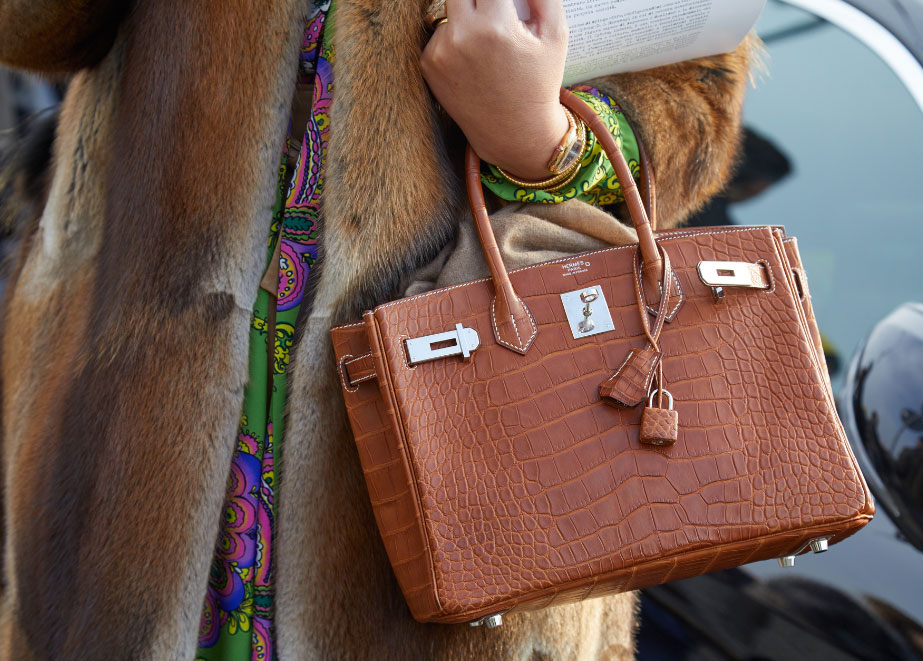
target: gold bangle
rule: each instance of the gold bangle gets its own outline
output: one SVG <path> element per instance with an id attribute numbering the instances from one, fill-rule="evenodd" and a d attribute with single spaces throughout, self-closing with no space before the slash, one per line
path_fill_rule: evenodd
<path id="1" fill-rule="evenodd" d="M 547 165 L 548 170 L 553 174 L 558 175 L 569 170 L 572 163 L 566 163 L 572 156 L 574 150 L 579 139 L 579 130 L 576 118 L 570 110 L 562 106 L 568 120 L 569 126 L 568 130 L 555 149 L 552 156 Z"/>
<path id="2" fill-rule="evenodd" d="M 581 168 L 581 163 L 586 151 L 587 145 L 586 135 L 587 131 L 586 126 L 579 118 L 577 122 L 578 139 L 581 144 L 579 155 L 570 168 L 559 174 L 545 180 L 537 181 L 524 181 L 513 176 L 498 166 L 495 166 L 502 176 L 512 183 L 523 188 L 547 191 L 551 191 L 569 183 L 576 177 Z"/>
<path id="3" fill-rule="evenodd" d="M 571 170 L 542 181 L 527 181 L 516 178 L 498 166 L 495 166 L 499 173 L 506 179 L 512 183 L 523 188 L 530 189 L 544 189 L 557 184 L 563 181 L 571 174 Z"/>
<path id="4" fill-rule="evenodd" d="M 588 129 L 582 120 L 578 120 L 580 125 L 580 138 L 581 146 L 577 157 L 574 162 L 572 174 L 565 180 L 545 190 L 553 194 L 557 193 L 563 188 L 572 182 L 582 170 L 582 161 L 587 149 L 587 133 Z"/>
<path id="5" fill-rule="evenodd" d="M 578 167 L 574 168 L 573 173 L 564 181 L 558 184 L 551 188 L 546 189 L 546 193 L 547 192 L 554 194 L 558 193 L 560 190 L 572 182 L 577 176 L 581 170 L 580 163 L 582 158 L 576 162 Z"/>

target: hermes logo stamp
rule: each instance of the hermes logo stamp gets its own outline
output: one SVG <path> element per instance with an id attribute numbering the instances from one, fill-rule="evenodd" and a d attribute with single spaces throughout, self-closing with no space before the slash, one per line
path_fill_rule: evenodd
<path id="1" fill-rule="evenodd" d="M 590 265 L 590 261 L 580 260 L 577 260 L 565 263 L 562 266 L 565 275 L 574 275 L 587 272 Z"/>

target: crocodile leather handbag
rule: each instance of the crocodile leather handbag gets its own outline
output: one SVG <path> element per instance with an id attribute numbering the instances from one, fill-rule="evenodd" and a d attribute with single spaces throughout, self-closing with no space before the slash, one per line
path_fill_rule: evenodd
<path id="1" fill-rule="evenodd" d="M 365 313 L 363 321 L 333 328 L 332 335 L 346 403 L 377 522 L 392 566 L 414 617 L 420 621 L 498 624 L 502 614 L 640 588 L 777 556 L 787 563 L 804 550 L 820 551 L 862 528 L 874 514 L 873 502 L 838 420 L 796 241 L 777 227 L 722 227 L 655 232 L 617 144 L 592 111 L 568 92 L 561 100 L 593 129 L 617 170 L 639 243 L 609 248 L 507 271 L 494 238 L 479 179 L 480 161 L 469 149 L 466 166 L 469 197 L 491 277 L 392 301 Z"/>

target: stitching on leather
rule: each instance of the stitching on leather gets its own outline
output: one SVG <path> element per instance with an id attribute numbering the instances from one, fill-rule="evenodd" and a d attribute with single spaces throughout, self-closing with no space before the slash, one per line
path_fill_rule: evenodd
<path id="1" fill-rule="evenodd" d="M 680 307 L 685 300 L 685 293 L 675 269 L 671 268 L 672 278 L 675 282 L 676 286 L 679 291 L 679 296 L 680 298 L 673 310 L 666 317 L 667 320 L 674 318 Z"/>
<path id="2" fill-rule="evenodd" d="M 373 372 L 368 375 L 351 382 L 355 385 L 357 385 L 366 381 L 377 378 L 377 372 Z"/>
<path id="3" fill-rule="evenodd" d="M 347 324 L 338 325 L 331 328 L 331 330 L 336 330 L 348 328 L 353 327 L 365 325 L 365 321 L 356 322 Z"/>
<path id="4" fill-rule="evenodd" d="M 673 283 L 674 281 L 679 292 L 679 299 L 674 307 L 664 318 L 665 321 L 672 321 L 681 306 L 685 300 L 685 294 L 675 268 L 671 267 L 671 272 L 670 276 Z M 649 312 L 651 314 L 656 316 L 657 312 L 652 306 L 646 304 L 646 308 Z M 641 278 L 639 278 L 639 293 L 641 293 L 641 300 L 646 300 L 643 295 L 640 284 Z M 667 287 L 668 292 L 672 287 Z"/>
<path id="5" fill-rule="evenodd" d="M 636 291 L 638 296 L 638 301 L 644 302 L 646 309 L 656 314 L 656 311 L 652 311 L 650 306 L 646 304 L 646 299 L 643 293 L 642 281 L 643 277 L 638 268 L 638 276 L 635 280 Z M 632 263 L 633 272 L 636 269 L 639 258 L 636 256 Z M 649 325 L 648 326 L 648 330 L 650 330 Z"/>
<path id="6" fill-rule="evenodd" d="M 864 507 L 867 512 L 872 502 L 872 496 L 863 477 L 857 460 L 840 421 L 836 413 L 836 404 L 832 392 L 828 387 L 821 385 L 822 397 L 828 408 L 828 421 L 832 418 L 840 447 L 844 450 L 851 460 L 854 471 L 852 477 L 853 483 L 863 495 Z M 809 330 L 804 306 L 800 304 L 792 304 L 798 319 L 801 332 L 800 338 L 809 356 L 813 357 L 812 361 L 818 383 L 824 384 L 824 377 L 822 370 L 826 369 L 818 355 L 812 339 L 808 336 Z M 791 264 L 784 249 L 784 238 L 774 237 L 775 241 L 776 255 L 782 264 Z M 782 277 L 788 275 L 787 270 L 783 268 Z M 860 514 L 856 516 L 871 517 Z M 792 296 L 793 303 L 796 296 Z"/>
<path id="7" fill-rule="evenodd" d="M 353 354 L 346 354 L 340 358 L 340 362 L 338 368 L 340 380 L 345 390 L 350 393 L 354 393 L 358 391 L 358 386 L 350 388 L 347 381 L 345 365 L 348 358 L 353 358 Z"/>
<path id="8" fill-rule="evenodd" d="M 867 512 L 872 500 L 871 494 L 863 477 L 854 453 L 836 413 L 836 404 L 831 390 L 824 385 L 824 376 L 822 372 L 825 368 L 809 335 L 809 326 L 803 304 L 794 303 L 796 296 L 790 297 L 793 302 L 793 308 L 798 319 L 801 332 L 800 339 L 808 355 L 813 358 L 812 362 L 816 378 L 821 385 L 822 399 L 826 402 L 828 409 L 828 421 L 832 418 L 838 442 L 841 449 L 845 451 L 851 462 L 854 471 L 851 477 L 854 485 L 863 496 L 864 507 Z M 791 264 L 783 248 L 783 239 L 776 238 L 776 255 L 783 264 Z M 789 274 L 787 270 L 783 268 L 783 277 Z M 795 283 L 789 283 L 790 289 Z M 864 516 L 868 515 L 858 514 L 855 516 Z"/>
<path id="9" fill-rule="evenodd" d="M 770 287 L 766 290 L 762 290 L 767 294 L 771 294 L 774 293 L 776 288 L 776 284 L 773 272 L 771 266 L 767 260 L 763 259 L 759 259 L 754 263 L 763 265 L 765 267 L 769 280 Z"/>
<path id="10" fill-rule="evenodd" d="M 628 355 L 613 376 L 606 380 L 603 385 L 604 386 L 615 380 L 626 366 L 634 352 L 630 351 Z M 650 390 L 649 389 L 657 363 L 657 360 L 651 363 L 651 367 L 644 381 L 644 391 Z M 610 395 L 609 397 L 620 404 L 631 409 L 634 406 L 626 403 Z"/>
<path id="11" fill-rule="evenodd" d="M 511 313 L 510 317 L 514 330 L 517 336 L 517 341 L 520 347 L 522 346 L 522 341 L 520 333 L 519 334 L 517 323 L 515 318 Z"/>
<path id="12" fill-rule="evenodd" d="M 419 477 L 415 469 L 413 454 L 406 436 L 406 432 L 402 417 L 394 395 L 395 391 L 391 370 L 386 369 L 382 377 L 382 397 L 390 412 L 385 416 L 392 427 L 392 431 L 398 438 L 400 452 L 404 462 L 405 472 L 409 473 L 409 486 L 413 494 L 416 513 L 421 523 L 422 531 L 423 552 L 426 556 L 429 570 L 429 586 L 422 586 L 431 592 L 437 611 L 441 613 L 443 609 L 439 593 L 439 584 L 432 549 L 435 537 L 430 530 L 430 526 L 419 489 Z M 378 324 L 374 322 L 371 329 L 375 335 L 379 345 L 384 346 Z M 387 369 L 388 360 L 383 360 Z"/>
<path id="13" fill-rule="evenodd" d="M 596 576 L 597 583 L 605 583 L 620 575 L 622 585 L 630 584 L 636 579 L 637 575 L 649 567 L 658 565 L 667 560 L 675 561 L 686 554 L 709 561 L 707 567 L 711 568 L 722 556 L 724 549 L 737 549 L 744 543 L 751 552 L 751 558 L 761 552 L 766 542 L 774 542 L 780 538 L 791 539 L 793 544 L 807 541 L 813 536 L 829 533 L 839 542 L 844 532 L 854 533 L 851 527 L 845 532 L 840 526 L 871 520 L 870 515 L 858 513 L 831 523 L 816 524 L 805 528 L 780 532 L 774 531 L 738 541 L 719 543 L 692 550 L 682 548 L 665 555 L 662 550 L 657 557 L 646 558 L 632 567 L 614 569 Z M 466 617 L 488 614 L 526 603 L 511 597 L 492 604 L 487 608 L 478 609 Z M 527 602 L 533 602 L 557 593 L 562 587 L 553 586 L 534 593 Z M 663 451 L 671 446 L 649 446 L 648 451 L 670 456 Z"/>
<path id="14" fill-rule="evenodd" d="M 660 361 L 652 361 L 651 367 L 646 377 L 644 382 L 646 391 L 649 391 L 655 369 L 657 365 Z M 662 383 L 658 385 L 661 389 L 664 387 Z M 662 402 L 662 395 L 661 400 Z"/>
<path id="15" fill-rule="evenodd" d="M 523 306 L 531 322 L 532 328 L 532 332 L 526 344 L 522 346 L 522 341 L 514 317 L 510 315 L 520 345 L 516 346 L 501 339 L 497 326 L 495 314 L 495 305 L 496 297 L 491 303 L 491 318 L 495 338 L 497 342 L 514 350 L 525 351 L 530 347 L 532 342 L 536 336 L 538 331 L 537 325 L 530 310 L 518 296 L 517 299 Z"/>
<path id="16" fill-rule="evenodd" d="M 638 298 L 638 302 L 645 302 L 641 282 L 642 278 L 639 268 L 635 279 L 635 287 Z M 646 329 L 649 334 L 651 331 L 649 321 L 644 317 L 642 312 L 642 330 Z M 632 262 L 632 271 L 633 277 L 636 271 L 636 268 L 639 257 L 636 255 Z M 650 307 L 645 304 L 645 308 L 649 311 Z"/>
<path id="17" fill-rule="evenodd" d="M 616 246 L 587 253 L 577 253 L 553 260 L 519 267 L 513 270 L 509 271 L 510 274 L 519 272 L 547 265 L 555 264 L 572 261 L 574 257 L 580 256 L 584 256 L 588 257 L 593 255 L 597 255 L 620 250 L 631 249 L 637 248 L 638 244 L 629 244 L 622 246 Z"/>
<path id="18" fill-rule="evenodd" d="M 509 271 L 510 274 L 568 261 L 577 255 L 582 255 L 588 258 L 593 256 L 621 250 L 638 248 L 638 244 L 631 244 L 623 246 L 618 246 L 587 253 L 579 253 L 565 257 L 522 267 Z M 377 306 L 374 310 L 385 309 L 392 306 L 405 303 L 436 294 L 442 293 L 483 282 L 489 282 L 492 278 L 487 277 L 418 294 L 411 297 L 400 299 Z M 661 240 L 668 241 L 672 239 L 693 236 L 713 236 L 733 233 L 765 231 L 765 226 L 754 226 L 750 227 L 709 232 L 682 232 L 666 234 Z"/>
<path id="19" fill-rule="evenodd" d="M 712 235 L 757 231 L 765 230 L 766 226 L 751 226 L 747 227 L 734 229 L 722 230 L 711 232 L 681 232 L 665 234 L 662 238 L 665 240 L 681 237 Z"/>
<path id="20" fill-rule="evenodd" d="M 491 303 L 491 314 L 492 326 L 494 333 L 495 339 L 501 344 L 514 349 L 521 349 L 521 347 L 515 347 L 502 339 L 501 338 L 497 326 L 495 315 L 495 299 L 493 299 Z M 515 327 L 515 320 L 514 322 L 514 329 Z M 517 334 L 518 336 L 518 329 Z"/>
<path id="21" fill-rule="evenodd" d="M 420 364 L 414 365 L 410 363 L 409 352 L 407 348 L 407 340 L 412 339 L 407 334 L 401 334 L 396 337 L 402 348 L 402 354 L 404 358 L 404 368 L 414 372 Z"/>
<path id="22" fill-rule="evenodd" d="M 603 385 L 607 384 L 612 381 L 616 379 L 624 368 L 630 359 L 633 352 L 630 351 L 629 353 L 623 361 L 623 363 L 619 366 L 615 372 L 610 378 L 606 380 Z"/>
<path id="23" fill-rule="evenodd" d="M 525 351 L 532 343 L 537 334 L 538 330 L 537 324 L 532 316 L 531 311 L 522 300 L 521 298 L 517 297 L 517 299 L 523 306 L 530 320 L 532 327 L 532 332 L 526 344 L 523 348 Z M 515 319 L 514 321 L 514 327 L 515 325 Z M 517 333 L 518 336 L 518 330 Z"/>
<path id="24" fill-rule="evenodd" d="M 351 360 L 345 362 L 346 365 L 349 365 L 364 359 L 372 357 L 372 353 L 371 351 Z"/>
<path id="25" fill-rule="evenodd" d="M 792 272 L 796 274 L 798 280 L 797 285 L 800 285 L 796 288 L 800 291 L 799 299 L 802 303 L 806 302 L 808 298 L 808 290 L 806 273 L 804 269 L 796 267 L 791 267 Z"/>

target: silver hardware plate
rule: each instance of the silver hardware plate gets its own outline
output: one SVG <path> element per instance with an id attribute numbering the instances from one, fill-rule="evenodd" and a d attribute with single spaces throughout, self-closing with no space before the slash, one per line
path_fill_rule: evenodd
<path id="1" fill-rule="evenodd" d="M 560 294 L 570 328 L 574 339 L 579 339 L 615 330 L 611 315 L 601 287 L 597 285 L 590 285 L 577 290 Z M 591 313 L 585 317 L 584 313 L 587 309 Z M 596 298 L 592 297 L 595 292 Z"/>
<path id="2" fill-rule="evenodd" d="M 763 268 L 759 264 L 743 262 L 719 261 L 700 261 L 697 268 L 700 279 L 706 285 L 712 287 L 738 287 L 763 288 L 768 287 L 759 269 Z"/>
<path id="3" fill-rule="evenodd" d="M 460 356 L 465 360 L 470 359 L 471 353 L 479 347 L 480 341 L 476 330 L 464 327 L 459 322 L 454 330 L 416 338 L 407 339 L 405 343 L 408 357 L 408 361 L 411 366 L 445 357 Z"/>

